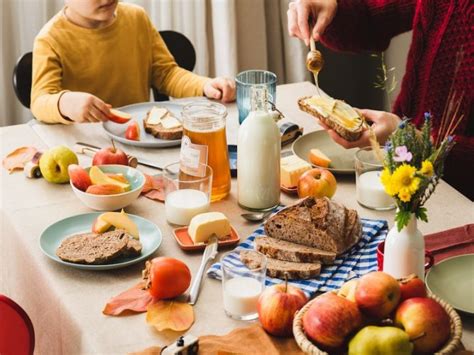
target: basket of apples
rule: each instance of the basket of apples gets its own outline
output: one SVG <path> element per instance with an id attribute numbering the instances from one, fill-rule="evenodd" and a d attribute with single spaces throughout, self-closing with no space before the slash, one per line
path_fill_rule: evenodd
<path id="1" fill-rule="evenodd" d="M 298 345 L 306 354 L 332 354 L 336 353 L 361 354 L 395 354 L 399 355 L 410 354 L 453 354 L 461 346 L 462 324 L 459 316 L 451 306 L 434 295 L 427 293 L 424 282 L 414 275 L 398 280 L 383 272 L 373 272 L 347 282 L 337 291 L 324 293 L 306 304 L 296 315 L 293 324 L 293 332 Z"/>

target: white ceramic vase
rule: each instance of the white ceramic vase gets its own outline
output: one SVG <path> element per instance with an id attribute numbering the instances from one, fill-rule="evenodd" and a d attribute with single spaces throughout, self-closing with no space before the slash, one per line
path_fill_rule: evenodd
<path id="1" fill-rule="evenodd" d="M 400 232 L 395 224 L 388 233 L 385 241 L 384 254 L 383 271 L 388 273 L 396 278 L 401 278 L 414 273 L 421 279 L 424 280 L 425 270 L 425 246 L 424 237 L 417 227 L 417 220 L 415 215 L 411 214 L 409 222 Z"/>

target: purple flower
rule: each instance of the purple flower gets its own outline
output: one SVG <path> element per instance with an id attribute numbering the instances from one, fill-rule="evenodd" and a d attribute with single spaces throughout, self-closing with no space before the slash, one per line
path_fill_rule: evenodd
<path id="1" fill-rule="evenodd" d="M 386 144 L 385 142 L 384 148 L 385 152 L 387 152 L 392 149 L 392 145 L 391 141 L 387 140 Z"/>
<path id="2" fill-rule="evenodd" d="M 406 146 L 400 146 L 395 148 L 395 152 L 394 161 L 399 162 L 410 162 L 412 159 L 412 153 L 411 153 L 408 151 Z"/>
<path id="3" fill-rule="evenodd" d="M 449 143 L 450 143 L 454 140 L 454 136 L 450 135 L 447 137 L 448 144 Z"/>
<path id="4" fill-rule="evenodd" d="M 431 118 L 432 117 L 430 112 L 425 112 L 424 115 L 425 121 L 429 121 Z"/>

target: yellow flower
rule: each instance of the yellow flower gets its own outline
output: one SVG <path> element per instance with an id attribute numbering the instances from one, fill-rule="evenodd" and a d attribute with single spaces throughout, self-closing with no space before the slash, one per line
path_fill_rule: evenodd
<path id="1" fill-rule="evenodd" d="M 411 196 L 418 190 L 420 182 L 420 178 L 415 176 L 416 168 L 410 165 L 403 164 L 395 170 L 392 176 L 392 180 L 393 188 L 396 193 L 404 192 L 402 194 L 406 200 L 407 194 Z"/>
<path id="2" fill-rule="evenodd" d="M 433 175 L 434 171 L 434 170 L 433 166 L 431 162 L 427 160 L 426 160 L 422 162 L 422 166 L 420 170 L 420 173 L 428 177 L 430 177 Z"/>
<path id="3" fill-rule="evenodd" d="M 402 188 L 398 194 L 398 198 L 399 197 L 401 201 L 405 202 L 409 202 L 411 199 L 411 194 L 410 194 L 408 189 L 404 188 Z"/>
<path id="4" fill-rule="evenodd" d="M 380 176 L 380 179 L 385 190 L 385 192 L 391 196 L 395 196 L 396 195 L 398 191 L 393 190 L 392 176 L 388 168 L 384 168 Z"/>

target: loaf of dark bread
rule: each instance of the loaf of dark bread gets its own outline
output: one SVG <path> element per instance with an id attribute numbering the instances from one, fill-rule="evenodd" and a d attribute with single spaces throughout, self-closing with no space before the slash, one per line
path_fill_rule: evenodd
<path id="1" fill-rule="evenodd" d="M 360 114 L 346 103 L 339 100 L 329 99 L 343 107 L 345 112 L 353 113 L 351 115 L 347 115 L 346 119 L 334 113 L 324 109 L 313 102 L 314 98 L 309 96 L 298 99 L 298 105 L 301 110 L 319 119 L 321 122 L 330 127 L 335 131 L 343 138 L 349 141 L 355 141 L 359 139 L 362 133 L 364 119 Z M 320 100 L 320 97 L 316 98 Z"/>

